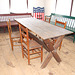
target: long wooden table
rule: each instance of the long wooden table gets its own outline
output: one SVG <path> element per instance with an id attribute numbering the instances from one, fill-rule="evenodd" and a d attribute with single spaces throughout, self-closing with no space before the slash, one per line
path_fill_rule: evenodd
<path id="1" fill-rule="evenodd" d="M 37 37 L 31 34 L 30 34 L 32 38 L 33 36 L 34 40 L 36 40 L 38 43 L 42 44 L 47 51 L 50 52 L 50 55 L 49 58 L 51 58 L 52 56 L 54 56 L 54 58 L 56 59 L 57 62 L 61 62 L 61 60 L 58 54 L 56 52 L 56 55 L 54 53 L 51 53 L 51 51 L 50 48 L 47 47 L 47 44 L 44 41 L 46 41 L 47 39 L 54 38 L 54 37 L 57 37 L 62 35 L 71 34 L 72 32 L 65 29 L 56 26 L 54 25 L 52 25 L 46 22 L 34 18 L 20 18 L 20 19 L 15 19 L 19 23 L 19 25 L 23 25 L 24 27 L 27 27 L 30 31 L 34 32 L 37 35 L 41 38 L 40 40 Z M 48 64 L 49 60 L 46 65 Z M 46 61 L 43 62 L 46 63 Z M 49 44 L 49 43 L 48 43 Z M 42 66 L 43 66 L 43 65 Z M 44 68 L 44 67 L 43 67 Z"/>

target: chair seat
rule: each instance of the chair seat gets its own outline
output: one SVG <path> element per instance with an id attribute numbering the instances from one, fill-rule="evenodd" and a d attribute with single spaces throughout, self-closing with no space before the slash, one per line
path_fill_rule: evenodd
<path id="1" fill-rule="evenodd" d="M 29 49 L 31 50 L 32 49 L 41 48 L 41 45 L 37 43 L 37 42 L 33 40 L 29 40 Z M 22 43 L 25 48 L 27 49 L 27 47 L 25 43 Z M 24 38 L 23 40 L 25 40 Z"/>
<path id="2" fill-rule="evenodd" d="M 12 38 L 20 38 L 20 32 L 18 31 L 16 32 L 12 32 L 11 37 Z"/>

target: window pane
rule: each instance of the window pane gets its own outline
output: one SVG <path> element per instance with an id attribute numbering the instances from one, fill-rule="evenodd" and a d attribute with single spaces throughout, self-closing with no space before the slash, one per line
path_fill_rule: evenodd
<path id="1" fill-rule="evenodd" d="M 9 10 L 9 0 L 0 0 L 0 14 L 9 14 L 10 13 Z"/>
<path id="2" fill-rule="evenodd" d="M 72 0 L 57 0 L 57 4 L 56 11 L 57 14 L 68 15 L 69 16 L 70 15 L 71 3 Z"/>
<path id="3" fill-rule="evenodd" d="M 15 13 L 26 13 L 27 11 L 27 4 L 26 0 L 11 0 L 11 5 L 10 12 Z"/>
<path id="4" fill-rule="evenodd" d="M 72 11 L 72 15 L 70 15 L 75 17 L 75 0 L 74 0 L 73 5 Z"/>

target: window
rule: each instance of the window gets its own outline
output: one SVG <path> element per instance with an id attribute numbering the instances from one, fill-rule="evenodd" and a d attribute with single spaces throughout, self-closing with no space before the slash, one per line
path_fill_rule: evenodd
<path id="1" fill-rule="evenodd" d="M 0 0 L 0 14 L 10 14 L 10 12 L 13 13 L 27 13 L 27 0 Z"/>
<path id="2" fill-rule="evenodd" d="M 57 5 L 56 10 L 56 14 L 59 14 L 71 16 L 70 15 L 71 3 L 72 0 L 57 0 Z"/>
<path id="3" fill-rule="evenodd" d="M 71 16 L 75 16 L 75 0 L 74 0 L 73 5 L 72 12 Z"/>
<path id="4" fill-rule="evenodd" d="M 9 8 L 9 0 L 0 0 L 0 14 L 9 14 L 10 13 Z"/>
<path id="5" fill-rule="evenodd" d="M 10 12 L 15 13 L 26 13 L 27 11 L 27 0 L 11 0 L 11 3 Z"/>

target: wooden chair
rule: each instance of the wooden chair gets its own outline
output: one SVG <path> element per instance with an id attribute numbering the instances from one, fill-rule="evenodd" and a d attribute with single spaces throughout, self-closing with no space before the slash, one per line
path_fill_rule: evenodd
<path id="1" fill-rule="evenodd" d="M 45 16 L 45 22 L 46 22 L 50 23 L 50 19 L 52 18 Z"/>
<path id="2" fill-rule="evenodd" d="M 67 22 L 63 23 L 64 22 L 57 21 L 57 18 L 55 21 L 55 25 L 59 27 L 61 27 L 65 29 L 66 27 Z M 54 44 L 57 40 L 57 38 L 53 38 L 53 39 Z M 62 41 L 61 42 L 59 49 L 60 50 L 61 49 Z M 63 26 L 61 26 L 57 25 L 59 24 Z"/>
<path id="3" fill-rule="evenodd" d="M 60 45 L 62 40 L 63 40 L 64 36 L 63 34 L 62 36 L 58 37 L 56 42 L 54 43 L 50 40 L 48 39 L 44 41 L 47 46 L 48 47 L 50 51 L 48 55 L 45 59 L 41 66 L 41 68 L 45 68 L 53 56 L 56 60 L 56 62 L 57 60 L 60 64 L 61 60 L 58 54 L 57 53 L 57 49 Z"/>
<path id="4" fill-rule="evenodd" d="M 19 25 L 21 38 L 21 42 L 22 50 L 22 55 L 24 59 L 24 55 L 28 60 L 28 64 L 30 64 L 30 60 L 32 59 L 41 57 L 41 63 L 43 59 L 43 47 L 35 41 L 33 39 L 29 39 L 28 29 L 24 27 L 21 25 Z"/>
<path id="5" fill-rule="evenodd" d="M 16 45 L 13 43 L 21 41 L 20 40 L 20 32 L 19 31 L 13 32 L 12 31 L 10 19 L 9 20 L 8 22 L 7 20 L 8 30 L 10 39 L 12 50 L 13 52 L 13 46 L 22 46 L 20 45 Z"/>

